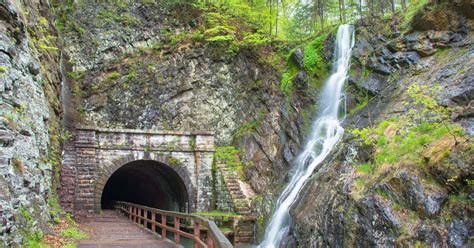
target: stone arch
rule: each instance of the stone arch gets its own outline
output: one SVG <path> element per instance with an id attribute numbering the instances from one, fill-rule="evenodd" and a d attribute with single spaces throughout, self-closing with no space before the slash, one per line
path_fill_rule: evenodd
<path id="1" fill-rule="evenodd" d="M 187 211 L 191 212 L 195 210 L 196 199 L 195 190 L 187 169 L 183 166 L 175 162 L 176 160 L 172 156 L 161 154 L 156 154 L 148 152 L 133 152 L 131 153 L 120 157 L 112 161 L 107 165 L 97 174 L 97 178 L 94 189 L 94 208 L 95 212 L 100 212 L 101 208 L 101 203 L 104 189 L 109 179 L 121 168 L 132 163 L 140 161 L 155 163 L 170 169 L 180 178 L 186 190 L 187 196 Z"/>

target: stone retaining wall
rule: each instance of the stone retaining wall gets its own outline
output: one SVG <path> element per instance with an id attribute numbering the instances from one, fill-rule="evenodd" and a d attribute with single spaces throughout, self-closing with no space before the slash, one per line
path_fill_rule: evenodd
<path id="1" fill-rule="evenodd" d="M 125 164 L 138 160 L 148 160 L 160 162 L 173 169 L 183 181 L 189 196 L 189 203 L 188 210 L 206 211 L 211 209 L 212 189 L 212 175 L 211 170 L 214 151 L 214 138 L 213 133 L 205 132 L 192 133 L 188 132 L 135 130 L 125 129 L 109 129 L 90 127 L 81 127 L 76 130 L 75 140 L 64 151 L 62 186 L 62 192 L 68 192 L 62 195 L 61 202 L 66 210 L 77 214 L 83 212 L 87 214 L 100 211 L 102 192 L 107 181 L 114 172 Z M 74 196 L 70 196 L 71 192 Z"/>

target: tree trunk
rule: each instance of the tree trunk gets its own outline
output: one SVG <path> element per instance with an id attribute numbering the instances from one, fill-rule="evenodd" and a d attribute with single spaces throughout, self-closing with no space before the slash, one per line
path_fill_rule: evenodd
<path id="1" fill-rule="evenodd" d="M 338 1 L 339 5 L 338 4 L 339 8 L 339 16 L 340 22 L 342 25 L 343 21 L 343 16 L 342 5 L 341 0 Z"/>
<path id="2" fill-rule="evenodd" d="M 393 0 L 391 0 L 391 7 L 392 13 L 395 13 L 396 8 L 395 7 L 395 1 Z"/>
<path id="3" fill-rule="evenodd" d="M 403 11 L 404 10 L 406 9 L 406 0 L 400 0 Z"/>
<path id="4" fill-rule="evenodd" d="M 279 13 L 279 0 L 276 0 L 276 10 L 275 25 L 275 36 L 278 36 L 278 29 Z"/>
<path id="5" fill-rule="evenodd" d="M 380 0 L 380 7 L 382 18 L 384 15 L 384 1 L 382 0 Z"/>
<path id="6" fill-rule="evenodd" d="M 346 23 L 346 11 L 345 11 L 346 9 L 345 5 L 345 1 L 343 0 L 341 0 L 342 14 L 343 19 L 343 23 Z"/>
<path id="7" fill-rule="evenodd" d="M 321 25 L 321 29 L 324 33 L 324 8 L 323 3 L 322 1 L 324 0 L 318 0 L 318 6 L 320 19 Z"/>
<path id="8" fill-rule="evenodd" d="M 269 28 L 269 36 L 271 36 L 272 32 L 272 17 L 273 19 L 272 12 L 272 0 L 268 0 L 269 10 L 270 15 L 269 22 L 270 27 Z"/>

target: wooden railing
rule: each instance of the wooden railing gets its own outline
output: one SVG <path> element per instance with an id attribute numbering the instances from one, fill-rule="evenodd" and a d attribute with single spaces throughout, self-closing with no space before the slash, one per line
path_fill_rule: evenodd
<path id="1" fill-rule="evenodd" d="M 202 217 L 196 215 L 162 210 L 148 207 L 126 202 L 117 201 L 115 204 L 115 208 L 121 213 L 131 220 L 141 225 L 155 233 L 160 232 L 162 238 L 166 238 L 167 231 L 174 233 L 174 241 L 176 244 L 180 244 L 180 237 L 182 236 L 194 241 L 194 248 L 229 248 L 233 247 L 227 238 L 226 238 L 214 222 Z M 168 225 L 168 221 L 172 222 L 172 225 Z"/>

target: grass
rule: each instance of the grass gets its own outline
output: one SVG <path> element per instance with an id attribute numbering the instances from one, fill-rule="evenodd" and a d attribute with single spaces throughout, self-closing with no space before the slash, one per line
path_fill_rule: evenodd
<path id="1" fill-rule="evenodd" d="M 435 53 L 435 57 L 439 59 L 441 59 L 447 57 L 447 56 L 449 53 L 450 49 L 445 48 L 441 48 Z"/>
<path id="2" fill-rule="evenodd" d="M 364 174 L 368 174 L 372 173 L 373 169 L 372 166 L 366 163 L 365 164 L 361 164 L 356 166 L 357 173 L 358 172 Z"/>
<path id="3" fill-rule="evenodd" d="M 357 104 L 354 108 L 350 110 L 349 114 L 351 115 L 365 108 L 368 104 L 370 99 L 368 94 L 365 94 L 364 98 L 362 98 L 362 101 Z"/>
<path id="4" fill-rule="evenodd" d="M 287 62 L 287 67 L 286 71 L 282 74 L 281 85 L 280 83 L 280 88 L 283 93 L 287 93 L 291 92 L 293 80 L 299 71 L 299 69 L 297 65 L 290 59 L 288 59 Z"/>
<path id="5" fill-rule="evenodd" d="M 414 17 L 429 1 L 430 0 L 413 0 L 409 5 L 406 10 L 403 16 L 403 21 L 402 19 L 401 27 L 406 30 L 408 30 L 412 22 Z"/>
<path id="6" fill-rule="evenodd" d="M 238 214 L 233 212 L 226 212 L 216 210 L 212 211 L 200 212 L 196 212 L 193 214 L 200 215 L 215 217 L 223 217 L 227 218 L 234 217 L 238 217 L 242 216 Z"/>
<path id="7" fill-rule="evenodd" d="M 254 132 L 260 125 L 264 118 L 266 114 L 266 112 L 267 111 L 264 110 L 260 111 L 258 116 L 257 118 L 250 121 L 241 125 L 234 135 L 233 135 L 235 139 L 241 138 L 242 137 L 247 134 Z"/>
<path id="8" fill-rule="evenodd" d="M 236 147 L 232 146 L 225 146 L 223 147 L 217 147 L 216 150 L 215 155 L 215 159 L 222 163 L 226 164 L 231 168 L 238 172 L 242 172 L 243 170 L 243 165 L 240 161 L 239 156 L 239 152 Z"/>
<path id="9" fill-rule="evenodd" d="M 87 235 L 77 228 L 75 227 L 70 227 L 61 231 L 61 236 L 66 237 L 64 238 L 69 238 L 77 240 L 79 240 L 87 238 Z"/>
<path id="10" fill-rule="evenodd" d="M 322 55 L 324 47 L 324 42 L 327 38 L 327 34 L 323 34 L 314 39 L 314 40 L 304 47 L 304 56 L 303 63 L 306 71 L 310 73 L 314 74 L 318 77 L 323 77 L 326 73 L 327 70 L 325 61 Z"/>

